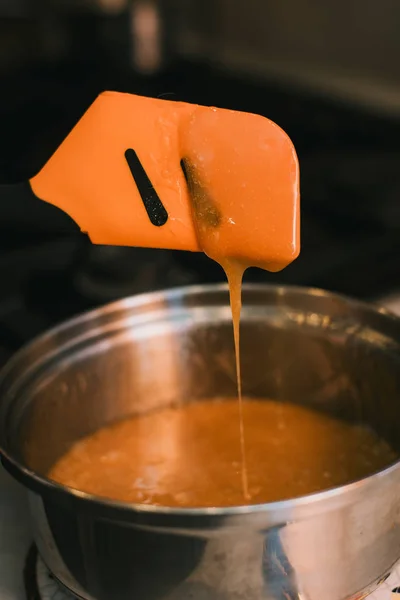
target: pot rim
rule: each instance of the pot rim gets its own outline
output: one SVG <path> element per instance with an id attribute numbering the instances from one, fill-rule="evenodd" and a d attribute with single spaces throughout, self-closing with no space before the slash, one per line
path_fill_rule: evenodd
<path id="1" fill-rule="evenodd" d="M 229 517 L 262 514 L 289 514 L 294 510 L 307 506 L 311 508 L 323 502 L 343 502 L 355 492 L 359 493 L 361 487 L 366 494 L 369 487 L 376 485 L 377 479 L 386 478 L 400 468 L 400 458 L 390 465 L 368 476 L 337 487 L 286 500 L 257 504 L 221 507 L 186 508 L 122 502 L 90 494 L 55 482 L 35 472 L 24 465 L 5 449 L 0 438 L 0 459 L 5 468 L 18 480 L 29 488 L 56 492 L 75 500 L 94 506 L 113 509 L 120 511 L 145 515 L 180 517 Z M 184 286 L 129 296 L 79 314 L 57 325 L 37 336 L 14 354 L 0 370 L 0 388 L 10 371 L 39 343 L 75 326 L 95 319 L 101 315 L 113 312 L 117 309 L 138 307 L 159 300 L 171 301 L 182 296 L 205 295 L 209 293 L 229 292 L 228 283 Z M 274 291 L 281 295 L 289 293 L 335 299 L 344 303 L 349 307 L 362 309 L 368 313 L 379 314 L 388 321 L 400 326 L 400 317 L 383 307 L 348 297 L 344 295 L 312 287 L 271 284 L 243 284 L 242 290 L 250 292 L 263 292 Z"/>

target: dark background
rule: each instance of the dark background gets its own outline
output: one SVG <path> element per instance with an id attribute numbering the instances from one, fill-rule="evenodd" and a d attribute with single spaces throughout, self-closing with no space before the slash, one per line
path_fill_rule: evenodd
<path id="1" fill-rule="evenodd" d="M 289 59 L 279 60 L 277 47 L 289 47 L 290 16 L 281 22 L 282 31 L 266 20 L 264 33 L 262 15 L 245 13 L 247 4 L 235 1 L 227 5 L 235 8 L 237 33 L 230 33 L 230 46 L 222 46 L 230 18 L 226 2 L 216 3 L 187 0 L 185 6 L 194 9 L 189 19 L 178 0 L 163 3 L 116 0 L 69 2 L 0 0 L 0 184 L 26 180 L 40 169 L 99 92 L 109 89 L 261 113 L 280 124 L 292 138 L 300 158 L 302 205 L 302 249 L 300 259 L 277 276 L 252 269 L 246 276 L 248 280 L 317 286 L 373 300 L 397 289 L 400 281 L 400 242 L 399 95 L 385 96 L 376 83 L 371 98 L 354 85 L 338 93 L 335 51 L 349 60 L 348 83 L 358 82 L 366 67 L 355 60 L 366 54 L 355 51 L 361 42 L 368 48 L 369 29 L 364 26 L 363 39 L 353 31 L 354 56 L 349 40 L 344 53 L 340 29 L 332 14 L 317 13 L 326 30 L 323 37 L 313 21 L 312 2 L 308 2 L 309 18 L 297 25 L 295 54 L 304 55 L 301 69 L 292 69 L 299 76 L 290 78 Z M 128 294 L 178 285 L 224 280 L 220 268 L 202 255 L 147 250 L 96 247 L 83 240 L 63 238 L 47 239 L 0 227 L 0 335 L 5 353 L 57 321 L 81 311 Z M 382 56 L 394 51 L 388 28 L 382 28 L 382 36 L 371 40 Z M 302 48 L 316 48 L 309 56 L 317 56 L 317 42 L 326 57 L 315 71 Z M 252 36 L 240 35 L 244 27 L 252 33 L 256 23 L 259 39 L 267 38 L 270 45 L 250 44 Z M 368 17 L 360 13 L 356 25 Z M 326 37 L 333 27 L 337 35 Z M 318 41 L 309 42 L 314 32 Z M 269 68 L 273 56 L 275 68 Z M 394 17 L 384 15 L 389 23 Z M 375 64 L 375 72 L 383 68 Z"/>

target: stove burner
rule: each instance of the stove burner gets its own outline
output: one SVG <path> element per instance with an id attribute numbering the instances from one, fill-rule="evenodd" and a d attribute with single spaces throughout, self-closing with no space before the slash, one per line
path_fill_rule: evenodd
<path id="1" fill-rule="evenodd" d="M 24 572 L 24 580 L 26 596 L 27 600 L 76 600 L 75 596 L 70 593 L 65 589 L 61 585 L 52 575 L 43 562 L 34 544 L 30 549 L 27 556 Z M 377 584 L 377 589 L 369 595 L 361 595 L 357 597 L 360 600 L 368 597 L 369 600 L 400 600 L 400 561 L 391 572 L 384 575 Z"/>
<path id="2" fill-rule="evenodd" d="M 36 546 L 32 546 L 29 551 L 27 557 L 24 572 L 24 583 L 27 600 L 76 600 L 75 596 L 65 590 L 53 576 L 43 562 L 37 551 Z"/>

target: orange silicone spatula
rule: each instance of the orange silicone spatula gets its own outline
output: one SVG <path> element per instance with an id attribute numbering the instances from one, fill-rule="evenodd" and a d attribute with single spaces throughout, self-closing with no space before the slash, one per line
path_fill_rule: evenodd
<path id="1" fill-rule="evenodd" d="M 87 234 L 93 243 L 165 248 L 195 251 L 204 249 L 204 240 L 213 239 L 232 257 L 246 260 L 248 264 L 263 266 L 276 270 L 291 262 L 299 253 L 299 179 L 297 159 L 293 145 L 288 137 L 277 125 L 265 118 L 256 115 L 113 92 L 105 92 L 97 98 L 40 172 L 26 184 L 14 189 L 14 201 L 18 207 L 17 195 L 31 193 L 20 205 L 28 221 L 45 222 L 50 216 L 60 231 L 79 230 Z"/>

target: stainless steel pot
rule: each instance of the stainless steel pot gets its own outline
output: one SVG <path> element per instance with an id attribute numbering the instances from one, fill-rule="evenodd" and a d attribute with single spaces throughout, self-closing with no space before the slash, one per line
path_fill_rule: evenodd
<path id="1" fill-rule="evenodd" d="M 231 317 L 226 286 L 190 288 L 129 298 L 76 318 L 45 334 L 16 355 L 2 373 L 0 384 L 0 432 L 2 461 L 8 470 L 28 489 L 36 544 L 46 564 L 62 584 L 82 598 L 101 600 L 248 600 L 301 598 L 309 600 L 341 600 L 371 591 L 400 558 L 400 469 L 398 463 L 359 482 L 303 498 L 259 506 L 189 510 L 129 505 L 103 500 L 54 484 L 46 479 L 46 471 L 74 440 L 113 420 L 180 401 L 236 393 Z M 348 420 L 369 423 L 400 453 L 400 320 L 379 309 L 316 290 L 261 286 L 245 287 L 241 328 L 243 385 L 245 394 L 301 403 Z"/>

